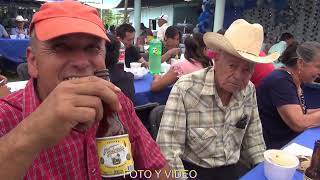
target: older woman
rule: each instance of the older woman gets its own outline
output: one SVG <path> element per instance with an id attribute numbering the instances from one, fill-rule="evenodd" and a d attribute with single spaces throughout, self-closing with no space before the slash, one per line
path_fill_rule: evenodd
<path id="1" fill-rule="evenodd" d="M 188 74 L 201 69 L 208 67 L 212 65 L 212 60 L 208 57 L 206 55 L 206 47 L 203 40 L 203 35 L 198 33 L 196 33 L 191 37 L 186 38 L 185 43 L 186 50 L 185 53 L 185 60 L 182 60 L 171 66 L 170 70 L 163 76 L 155 76 L 153 82 L 151 86 L 151 90 L 155 92 L 155 91 L 159 91 L 165 88 L 170 85 L 174 84 L 182 75 Z"/>
<path id="2" fill-rule="evenodd" d="M 306 109 L 303 93 L 300 87 L 302 83 L 311 83 L 317 78 L 320 72 L 320 43 L 314 42 L 306 42 L 300 45 L 296 42 L 290 45 L 289 45 L 280 58 L 285 67 L 275 70 L 261 82 L 257 89 L 257 98 L 260 117 L 262 122 L 264 138 L 268 149 L 274 148 L 279 149 L 295 137 L 301 132 L 308 128 L 320 126 L 320 111 Z"/>

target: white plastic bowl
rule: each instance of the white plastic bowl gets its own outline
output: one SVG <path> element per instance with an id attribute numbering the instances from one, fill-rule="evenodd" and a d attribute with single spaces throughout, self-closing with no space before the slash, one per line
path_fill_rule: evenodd
<path id="1" fill-rule="evenodd" d="M 264 165 L 264 173 L 267 179 L 270 180 L 291 180 L 299 164 L 299 161 L 297 157 L 281 150 L 279 150 L 271 149 L 264 152 L 264 160 L 265 158 Z"/>

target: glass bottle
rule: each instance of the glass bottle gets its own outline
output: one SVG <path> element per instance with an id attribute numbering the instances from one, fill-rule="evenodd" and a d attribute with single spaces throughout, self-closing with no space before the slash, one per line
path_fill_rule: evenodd
<path id="1" fill-rule="evenodd" d="M 132 171 L 134 170 L 134 164 L 132 156 L 131 145 L 129 138 L 128 133 L 126 129 L 123 125 L 120 120 L 117 112 L 110 111 L 106 104 L 103 105 L 104 113 L 103 118 L 100 122 L 96 134 L 96 139 L 97 151 L 99 159 L 99 166 L 101 175 L 103 178 L 120 177 L 124 177 Z M 95 76 L 102 78 L 109 81 L 109 74 L 107 69 L 103 69 L 95 72 Z"/>
<path id="2" fill-rule="evenodd" d="M 304 179 L 307 180 L 320 180 L 320 140 L 317 140 L 315 143 L 312 156 L 311 163 L 309 167 L 306 170 L 304 175 Z"/>

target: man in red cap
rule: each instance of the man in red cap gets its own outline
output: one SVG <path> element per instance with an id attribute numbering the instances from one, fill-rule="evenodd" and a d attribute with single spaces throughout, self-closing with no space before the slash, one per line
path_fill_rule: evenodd
<path id="1" fill-rule="evenodd" d="M 94 72 L 101 69 L 105 69 L 105 42 L 109 40 L 106 35 L 105 30 L 96 10 L 74 1 L 45 3 L 33 17 L 30 27 L 31 37 L 30 46 L 27 50 L 28 67 L 31 78 L 24 89 L 11 94 L 0 101 L 0 163 L 0 177 L 4 179 L 57 179 L 101 179 L 95 139 L 98 122 L 103 116 L 103 104 L 107 104 L 111 110 L 118 112 L 120 120 L 127 129 L 132 147 L 132 153 L 136 170 L 150 170 L 151 172 L 168 170 L 168 166 L 157 145 L 152 139 L 136 115 L 131 101 L 122 94 L 118 88 L 109 82 L 94 76 Z M 158 174 L 153 174 L 152 178 L 159 178 Z"/>

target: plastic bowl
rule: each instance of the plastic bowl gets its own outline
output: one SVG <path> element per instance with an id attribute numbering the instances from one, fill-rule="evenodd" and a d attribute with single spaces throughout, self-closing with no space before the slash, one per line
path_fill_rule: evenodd
<path id="1" fill-rule="evenodd" d="M 264 160 L 265 158 L 264 165 L 264 173 L 267 179 L 272 180 L 291 180 L 299 164 L 299 159 L 295 156 L 281 150 L 279 150 L 271 149 L 264 152 Z"/>

